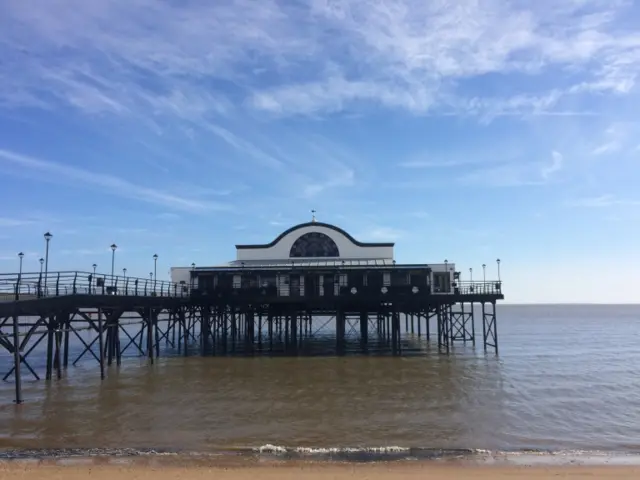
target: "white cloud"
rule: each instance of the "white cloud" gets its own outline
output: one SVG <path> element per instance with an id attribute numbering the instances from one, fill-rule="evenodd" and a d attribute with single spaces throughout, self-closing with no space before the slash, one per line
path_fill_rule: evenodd
<path id="1" fill-rule="evenodd" d="M 403 230 L 391 227 L 383 226 L 373 226 L 363 231 L 354 237 L 361 241 L 369 241 L 392 242 L 396 241 L 406 236 L 406 232 Z"/>
<path id="2" fill-rule="evenodd" d="M 89 185 L 101 188 L 105 193 L 181 210 L 200 212 L 205 211 L 227 209 L 227 205 L 211 202 L 207 202 L 175 195 L 151 188 L 138 185 L 112 175 L 93 172 L 78 168 L 48 161 L 0 149 L 0 162 L 6 162 L 37 173 L 41 174 L 40 178 L 44 181 L 59 181 L 76 185 Z"/>
<path id="3" fill-rule="evenodd" d="M 0 227 L 6 228 L 11 227 L 17 227 L 34 224 L 33 220 L 16 218 L 0 217 Z"/>
<path id="4" fill-rule="evenodd" d="M 466 185 L 474 185 L 486 187 L 508 187 L 531 186 L 540 186 L 545 185 L 553 180 L 553 176 L 563 168 L 564 158 L 559 152 L 553 151 L 551 154 L 551 162 L 525 162 L 516 160 L 480 168 L 463 175 L 458 178 L 459 182 Z"/>
<path id="5" fill-rule="evenodd" d="M 618 198 L 614 195 L 610 194 L 604 194 L 599 196 L 582 198 L 577 199 L 567 202 L 567 205 L 571 207 L 598 208 L 602 208 L 618 206 L 640 206 L 640 200 Z"/>
<path id="6" fill-rule="evenodd" d="M 158 116 L 201 122 L 232 115 L 245 96 L 252 107 L 277 114 L 311 114 L 338 111 L 369 103 L 416 112 L 470 113 L 490 119 L 497 115 L 584 113 L 581 108 L 564 110 L 561 101 L 568 95 L 595 93 L 629 94 L 640 71 L 640 32 L 616 28 L 619 20 L 639 15 L 632 3 L 619 1 L 515 2 L 496 0 L 397 0 L 314 0 L 291 2 L 241 0 L 177 2 L 146 0 L 112 0 L 103 3 L 80 0 L 56 0 L 33 2 L 5 0 L 1 20 L 0 105 L 52 107 L 64 104 L 90 114 L 141 115 L 152 126 Z M 495 96 L 469 94 L 465 87 L 468 80 L 489 74 L 509 87 Z M 531 76 L 549 73 L 551 82 L 531 82 Z"/>
<path id="7" fill-rule="evenodd" d="M 562 154 L 556 151 L 552 151 L 552 160 L 551 164 L 542 168 L 541 175 L 544 180 L 548 180 L 551 175 L 561 170 L 564 162 L 564 158 Z"/>

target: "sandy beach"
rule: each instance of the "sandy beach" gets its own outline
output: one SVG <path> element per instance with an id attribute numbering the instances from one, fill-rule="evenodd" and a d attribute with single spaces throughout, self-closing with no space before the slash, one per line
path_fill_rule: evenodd
<path id="1" fill-rule="evenodd" d="M 369 480 L 408 479 L 422 479 L 443 480 L 467 478 L 484 479 L 499 479 L 506 478 L 519 480 L 561 478 L 596 478 L 600 480 L 615 479 L 640 479 L 640 467 L 630 466 L 497 466 L 481 466 L 435 465 L 431 463 L 407 464 L 333 464 L 329 465 L 307 464 L 292 464 L 225 468 L 201 466 L 187 467 L 180 466 L 160 467 L 137 465 L 66 465 L 68 466 L 23 463 L 22 462 L 0 464 L 0 479 L 25 480 L 40 480 L 44 478 L 51 480 L 134 480 L 202 480 L 214 478 L 218 480 L 253 480 L 257 478 L 268 480 L 316 480 L 365 479 Z"/>

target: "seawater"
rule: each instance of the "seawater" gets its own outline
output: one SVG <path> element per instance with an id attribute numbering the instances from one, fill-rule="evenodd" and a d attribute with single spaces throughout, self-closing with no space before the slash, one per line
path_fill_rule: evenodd
<path id="1" fill-rule="evenodd" d="M 543 457 L 628 458 L 640 453 L 640 306 L 503 306 L 498 307 L 500 355 L 485 354 L 479 341 L 477 346 L 457 344 L 450 355 L 439 354 L 436 345 L 414 335 L 410 340 L 421 353 L 410 357 L 381 356 L 244 358 L 214 357 L 165 357 L 150 367 L 144 358 L 126 358 L 120 368 L 111 367 L 101 382 L 96 364 L 88 359 L 69 369 L 62 380 L 33 382 L 24 370 L 24 405 L 13 405 L 13 383 L 0 383 L 0 447 L 5 458 L 83 455 L 225 454 L 342 460 L 472 457 L 493 458 L 507 451 L 530 459 Z M 0 355 L 0 374 L 11 368 L 11 357 Z"/>

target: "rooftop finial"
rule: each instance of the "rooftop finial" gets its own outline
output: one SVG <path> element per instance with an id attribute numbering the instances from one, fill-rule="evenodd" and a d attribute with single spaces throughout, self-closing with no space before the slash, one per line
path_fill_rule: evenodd
<path id="1" fill-rule="evenodd" d="M 315 213 L 316 215 L 316 210 L 314 209 L 311 210 L 312 216 L 312 222 L 316 222 L 316 218 Z"/>

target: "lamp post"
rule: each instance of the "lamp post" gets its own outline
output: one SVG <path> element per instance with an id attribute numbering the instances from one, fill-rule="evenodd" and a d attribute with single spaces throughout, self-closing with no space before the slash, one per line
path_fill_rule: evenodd
<path id="1" fill-rule="evenodd" d="M 93 273 L 94 277 L 95 277 L 97 265 L 95 262 L 92 266 L 93 268 Z"/>
<path id="2" fill-rule="evenodd" d="M 500 265 L 501 261 L 499 258 L 496 260 L 498 271 L 498 282 L 501 283 Z"/>
<path id="3" fill-rule="evenodd" d="M 196 264 L 194 263 L 191 264 L 192 272 L 190 280 L 190 288 L 192 289 L 194 288 L 195 280 L 195 270 Z"/>
<path id="4" fill-rule="evenodd" d="M 157 281 L 157 265 L 158 255 L 156 254 L 153 255 L 154 263 L 154 281 Z"/>
<path id="5" fill-rule="evenodd" d="M 45 261 L 45 295 L 47 291 L 47 285 L 48 267 L 49 245 L 49 243 L 52 237 L 52 233 L 51 235 L 50 232 L 45 232 L 44 237 L 46 242 Z"/>
<path id="6" fill-rule="evenodd" d="M 19 259 L 19 273 L 17 282 L 16 295 L 16 300 L 20 299 L 19 298 L 20 287 L 22 270 L 24 253 L 20 252 L 18 255 Z"/>
<path id="7" fill-rule="evenodd" d="M 125 280 L 126 278 L 127 269 L 125 268 L 123 268 L 123 274 Z"/>
<path id="8" fill-rule="evenodd" d="M 39 260 L 40 266 L 40 276 L 42 276 L 43 270 L 43 266 L 45 261 L 44 258 L 40 258 Z"/>
<path id="9" fill-rule="evenodd" d="M 445 276 L 446 281 L 444 287 L 443 285 L 443 290 L 447 292 L 449 291 L 450 277 L 450 273 L 448 267 L 448 261 L 446 258 L 444 261 L 446 277 Z"/>
<path id="10" fill-rule="evenodd" d="M 40 270 L 38 284 L 38 297 L 42 297 L 42 282 L 43 268 L 45 260 L 41 257 L 39 260 L 40 266 Z"/>
<path id="11" fill-rule="evenodd" d="M 112 251 L 112 260 L 111 271 L 112 283 L 113 283 L 115 260 L 115 252 L 117 248 L 117 246 L 115 243 L 110 246 L 110 247 Z"/>
<path id="12" fill-rule="evenodd" d="M 483 283 L 486 283 L 486 264 L 482 264 L 483 274 Z"/>
<path id="13" fill-rule="evenodd" d="M 470 282 L 473 282 L 473 270 L 470 266 L 469 270 L 470 274 Z"/>

